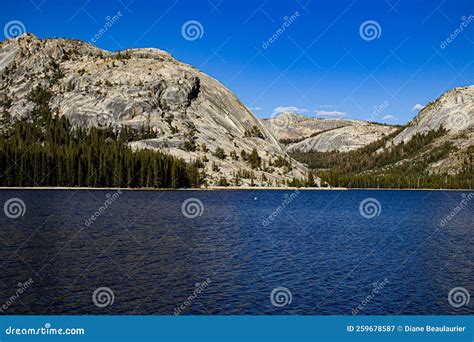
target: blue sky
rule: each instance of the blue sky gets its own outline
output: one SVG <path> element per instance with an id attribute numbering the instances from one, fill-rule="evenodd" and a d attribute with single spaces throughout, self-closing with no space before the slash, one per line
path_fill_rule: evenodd
<path id="1" fill-rule="evenodd" d="M 107 22 L 107 17 L 119 16 L 112 26 L 96 40 L 95 45 L 108 50 L 116 50 L 134 47 L 154 47 L 169 51 L 178 59 L 195 66 L 219 80 L 233 91 L 258 117 L 267 117 L 286 108 L 312 116 L 352 118 L 402 124 L 416 115 L 415 105 L 424 105 L 453 87 L 473 84 L 474 68 L 474 16 L 474 2 L 467 0 L 357 0 L 335 0 L 329 1 L 307 0 L 290 1 L 238 0 L 162 0 L 158 1 L 134 0 L 95 1 L 91 0 L 18 0 L 4 2 L 0 14 L 0 24 L 3 28 L 3 39 L 15 20 L 21 21 L 26 30 L 42 38 L 56 36 L 81 39 L 89 42 Z M 188 34 L 182 32 L 183 26 L 190 21 L 195 21 Z M 193 26 L 197 25 L 198 36 L 193 36 Z"/>

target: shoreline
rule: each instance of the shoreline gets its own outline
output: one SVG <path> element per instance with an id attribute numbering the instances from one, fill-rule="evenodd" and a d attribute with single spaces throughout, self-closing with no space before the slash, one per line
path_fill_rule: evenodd
<path id="1" fill-rule="evenodd" d="M 316 187 L 308 188 L 286 187 L 240 187 L 230 186 L 224 187 L 214 186 L 210 186 L 206 188 L 137 188 L 129 188 L 107 187 L 59 187 L 40 186 L 36 187 L 0 187 L 0 191 L 3 190 L 110 190 L 133 191 L 210 191 L 233 190 L 323 190 L 327 191 L 332 190 L 350 190 L 346 188 L 320 188 Z"/>
<path id="2" fill-rule="evenodd" d="M 404 188 L 401 189 L 397 188 L 355 188 L 333 187 L 320 188 L 316 187 L 305 188 L 289 187 L 237 187 L 233 186 L 223 187 L 216 186 L 204 188 L 128 188 L 106 187 L 61 187 L 40 186 L 36 187 L 0 187 L 0 191 L 3 190 L 110 190 L 133 191 L 211 191 L 234 190 L 278 190 L 283 191 L 287 190 L 310 191 L 337 191 L 348 190 L 346 191 L 355 190 L 377 190 L 382 191 L 386 190 L 401 191 L 456 191 L 465 192 L 474 191 L 474 189 L 440 189 L 422 188 L 418 189 Z"/>

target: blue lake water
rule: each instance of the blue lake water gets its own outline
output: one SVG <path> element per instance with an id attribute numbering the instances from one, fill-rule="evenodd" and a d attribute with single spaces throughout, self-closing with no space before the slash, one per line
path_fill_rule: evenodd
<path id="1" fill-rule="evenodd" d="M 474 198 L 469 192 L 356 190 L 346 191 L 268 191 L 264 190 L 214 191 L 123 191 L 119 194 L 112 190 L 0 190 L 0 199 L 4 210 L 0 217 L 0 314 L 144 314 L 149 315 L 206 314 L 385 315 L 405 314 L 412 315 L 474 314 L 474 277 L 473 267 L 474 255 Z M 5 205 L 10 199 L 20 199 L 20 214 Z"/>

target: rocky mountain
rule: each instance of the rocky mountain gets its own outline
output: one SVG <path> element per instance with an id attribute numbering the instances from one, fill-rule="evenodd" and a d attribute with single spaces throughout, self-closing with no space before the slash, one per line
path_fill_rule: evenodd
<path id="1" fill-rule="evenodd" d="M 188 161 L 200 161 L 199 171 L 206 175 L 206 183 L 212 185 L 238 178 L 241 185 L 282 185 L 291 180 L 305 178 L 309 169 L 325 172 L 320 174 L 329 184 L 337 186 L 352 186 L 355 179 L 358 186 L 380 185 L 381 180 L 389 184 L 405 182 L 410 186 L 422 176 L 439 175 L 425 182 L 424 186 L 449 186 L 441 175 L 451 175 L 458 186 L 466 186 L 465 179 L 472 169 L 474 150 L 474 86 L 455 88 L 427 105 L 415 118 L 404 127 L 392 126 L 347 119 L 318 119 L 286 112 L 270 119 L 258 120 L 232 93 L 216 80 L 191 66 L 177 61 L 169 53 L 156 49 L 133 49 L 117 52 L 107 52 L 82 41 L 63 39 L 40 39 L 30 33 L 0 43 L 0 119 L 6 115 L 33 120 L 30 114 L 35 111 L 34 90 L 48 89 L 47 107 L 58 117 L 65 117 L 75 127 L 114 128 L 117 132 L 126 127 L 135 129 L 152 128 L 139 138 L 126 141 L 133 150 L 157 150 Z M 319 187 L 321 180 L 316 177 L 315 182 Z M 291 159 L 289 154 L 299 161 Z"/>
<path id="2" fill-rule="evenodd" d="M 58 39 L 40 39 L 31 34 L 25 34 L 17 38 L 0 42 L 0 113 L 6 111 L 13 117 L 28 117 L 34 106 L 29 96 L 35 87 L 46 87 L 53 95 L 49 101 L 49 106 L 57 115 L 66 117 L 73 125 L 83 127 L 143 127 L 152 127 L 155 137 L 129 143 L 135 149 L 156 149 L 189 161 L 199 158 L 205 162 L 204 170 L 209 184 L 214 185 L 224 177 L 229 180 L 239 172 L 242 184 L 277 185 L 294 178 L 303 178 L 307 170 L 302 164 L 292 161 L 269 130 L 239 101 L 235 95 L 216 80 L 191 66 L 177 61 L 169 53 L 156 49 L 131 49 L 119 52 L 107 52 L 80 40 Z M 246 157 L 256 148 L 261 166 L 251 165 Z"/>
<path id="3" fill-rule="evenodd" d="M 361 187 L 455 188 L 471 189 L 474 183 L 474 86 L 465 86 L 448 91 L 422 109 L 415 118 L 406 125 L 387 132 L 380 138 L 362 147 L 347 151 L 324 151 L 296 149 L 291 152 L 294 157 L 318 172 L 320 177 L 334 186 Z M 326 133 L 338 132 L 355 126 L 348 126 L 331 130 Z M 323 140 L 323 144 L 331 141 L 330 137 Z M 327 133 L 316 135 L 317 138 Z"/>
<path id="4" fill-rule="evenodd" d="M 454 174 L 464 167 L 467 161 L 471 157 L 474 144 L 474 86 L 466 86 L 452 89 L 426 105 L 413 120 L 403 127 L 384 125 L 355 120 L 339 119 L 319 119 L 291 113 L 283 113 L 273 118 L 263 120 L 263 124 L 286 146 L 286 150 L 291 153 L 334 152 L 347 152 L 357 150 L 375 143 L 383 144 L 376 152 L 389 151 L 394 146 L 410 143 L 413 139 L 441 129 L 445 130 L 444 134 L 439 134 L 422 149 L 396 162 L 394 166 L 399 167 L 405 164 L 418 163 L 444 149 L 450 146 L 449 152 L 429 163 L 425 171 L 432 173 L 445 173 Z"/>
<path id="5" fill-rule="evenodd" d="M 360 148 L 380 139 L 385 136 L 390 134 L 396 130 L 396 127 L 357 120 L 341 119 L 325 119 L 309 117 L 302 115 L 290 113 L 282 113 L 274 118 L 262 120 L 263 124 L 275 135 L 280 142 L 286 145 L 287 151 L 292 152 L 299 151 L 304 152 L 317 151 L 321 152 L 336 151 L 344 152 L 354 150 Z"/>
<path id="6" fill-rule="evenodd" d="M 453 150 L 445 157 L 429 165 L 429 171 L 438 173 L 442 172 L 455 173 L 462 167 L 467 158 L 471 157 L 474 144 L 474 86 L 463 87 L 455 88 L 443 94 L 437 99 L 427 104 L 412 121 L 410 121 L 402 131 L 392 139 L 387 142 L 387 147 L 409 142 L 416 134 L 424 134 L 428 132 L 437 130 L 441 127 L 447 130 L 445 134 L 441 136 L 431 143 L 422 153 L 411 158 L 404 162 L 408 162 L 422 158 L 447 143 L 452 144 Z"/>

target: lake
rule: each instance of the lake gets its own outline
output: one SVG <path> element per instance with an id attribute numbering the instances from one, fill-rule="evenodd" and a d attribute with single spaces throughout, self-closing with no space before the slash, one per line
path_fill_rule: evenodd
<path id="1" fill-rule="evenodd" d="M 241 315 L 278 314 L 301 315 L 434 315 L 473 314 L 474 269 L 474 194 L 466 191 L 401 191 L 379 190 L 317 191 L 269 190 L 207 191 L 51 190 L 0 190 L 0 198 L 4 211 L 0 216 L 0 314 L 50 314 Z"/>

